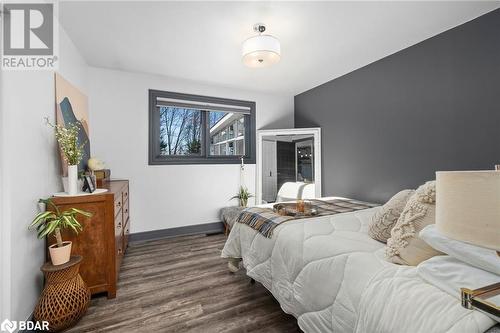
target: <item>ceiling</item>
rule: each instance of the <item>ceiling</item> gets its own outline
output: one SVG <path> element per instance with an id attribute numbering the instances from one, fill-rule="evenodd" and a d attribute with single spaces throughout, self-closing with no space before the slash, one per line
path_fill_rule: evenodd
<path id="1" fill-rule="evenodd" d="M 91 66 L 162 75 L 253 90 L 294 95 L 312 88 L 484 14 L 500 6 L 499 1 L 389 2 L 204 2 L 132 2 L 128 1 L 90 2 L 69 1 L 60 3 L 60 21 L 70 37 Z M 256 69 L 246 68 L 241 61 L 241 43 L 253 34 L 252 25 L 259 22 L 266 23 L 268 32 L 281 40 L 282 60 L 272 67 Z"/>

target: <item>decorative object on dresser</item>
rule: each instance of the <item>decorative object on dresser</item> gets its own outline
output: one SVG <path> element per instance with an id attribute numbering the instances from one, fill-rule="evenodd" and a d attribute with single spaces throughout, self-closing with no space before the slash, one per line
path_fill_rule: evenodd
<path id="1" fill-rule="evenodd" d="M 93 176 L 93 178 L 95 181 L 95 185 L 99 187 L 100 186 L 102 186 L 103 182 L 108 181 L 110 180 L 111 176 L 111 174 L 110 169 L 105 169 L 105 163 L 101 160 L 99 158 L 93 157 L 88 160 L 88 168 Z"/>
<path id="2" fill-rule="evenodd" d="M 48 125 L 54 128 L 55 136 L 58 142 L 60 150 L 64 160 L 67 164 L 67 189 L 64 189 L 71 195 L 76 195 L 80 189 L 78 185 L 78 165 L 81 161 L 83 156 L 83 150 L 85 143 L 79 142 L 79 136 L 81 128 L 81 124 L 78 122 L 68 123 L 67 126 L 57 125 L 51 124 L 48 118 L 45 118 L 47 125 Z"/>
<path id="3" fill-rule="evenodd" d="M 82 261 L 82 256 L 72 256 L 69 262 L 62 265 L 54 266 L 48 262 L 43 265 L 41 269 L 45 276 L 45 285 L 32 317 L 37 321 L 47 321 L 49 324 L 49 332 L 57 332 L 73 326 L 85 313 L 89 305 L 91 295 L 89 290 L 79 274 L 79 267 Z"/>
<path id="4" fill-rule="evenodd" d="M 488 170 L 482 171 L 442 171 L 436 173 L 436 192 L 437 196 L 436 219 L 436 231 L 443 236 L 469 247 L 474 245 L 484 249 L 490 249 L 492 254 L 496 252 L 496 258 L 500 265 L 500 172 Z M 496 320 L 500 320 L 500 309 L 499 304 L 487 299 L 495 296 L 500 295 L 500 282 L 473 290 L 466 288 L 461 288 L 462 305 L 469 309 L 478 309 L 489 315 Z M 476 262 L 469 263 L 484 270 L 490 271 L 489 266 L 481 264 L 478 258 Z M 498 274 L 498 269 L 492 270 L 494 273 Z"/>
<path id="5" fill-rule="evenodd" d="M 89 159 L 87 163 L 88 163 L 88 169 L 94 172 L 98 170 L 101 170 L 105 168 L 105 163 L 101 160 L 99 158 L 93 157 Z"/>
<path id="6" fill-rule="evenodd" d="M 93 177 L 90 175 L 85 175 L 83 176 L 84 180 L 84 184 L 82 189 L 84 192 L 87 191 L 90 193 L 92 193 L 96 190 L 96 186 L 94 182 Z"/>
<path id="7" fill-rule="evenodd" d="M 82 230 L 82 225 L 77 221 L 76 217 L 79 215 L 90 218 L 92 214 L 88 212 L 74 208 L 73 207 L 63 211 L 59 210 L 50 199 L 40 199 L 38 204 L 42 203 L 44 208 L 48 205 L 53 211 L 45 211 L 45 209 L 36 215 L 29 227 L 30 230 L 36 228 L 38 234 L 38 238 L 41 239 L 52 235 L 55 237 L 56 243 L 49 246 L 50 257 L 53 265 L 61 265 L 67 263 L 70 259 L 72 245 L 72 241 L 62 241 L 61 229 L 68 229 L 72 231 L 76 234 Z"/>
<path id="8" fill-rule="evenodd" d="M 69 207 L 74 207 L 91 212 L 93 216 L 82 221 L 83 229 L 77 238 L 69 233 L 63 232 L 63 236 L 73 242 L 73 255 L 83 255 L 83 260 L 80 267 L 80 273 L 83 279 L 88 286 L 92 294 L 106 292 L 109 299 L 115 297 L 120 264 L 128 244 L 128 237 L 130 228 L 129 215 L 129 184 L 127 180 L 113 180 L 102 184 L 107 191 L 106 193 L 71 197 L 57 197 L 52 199 L 53 203 L 60 209 L 65 209 Z"/>
<path id="9" fill-rule="evenodd" d="M 111 173 L 110 169 L 98 169 L 100 170 L 95 170 L 93 171 L 96 181 L 96 185 L 98 186 L 102 186 L 103 183 L 110 180 L 111 178 Z"/>

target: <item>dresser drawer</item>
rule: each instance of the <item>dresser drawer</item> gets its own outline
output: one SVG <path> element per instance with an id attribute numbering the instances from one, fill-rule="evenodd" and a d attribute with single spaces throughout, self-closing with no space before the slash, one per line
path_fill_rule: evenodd
<path id="1" fill-rule="evenodd" d="M 121 214 L 121 211 L 123 204 L 122 196 L 121 195 L 117 195 L 115 196 L 114 207 L 115 217 L 119 214 Z"/>
<path id="2" fill-rule="evenodd" d="M 128 222 L 129 216 L 129 200 L 125 201 L 123 209 L 123 222 L 124 224 Z"/>
<path id="3" fill-rule="evenodd" d="M 123 233 L 123 249 L 124 253 L 126 251 L 128 246 L 128 242 L 130 231 L 130 225 L 129 221 L 126 221 L 125 227 Z"/>
<path id="4" fill-rule="evenodd" d="M 123 249 L 123 245 L 122 238 L 121 236 L 119 237 L 115 237 L 116 242 L 115 245 L 115 262 L 116 266 L 115 267 L 117 276 L 118 276 L 121 264 L 123 257 L 124 252 Z"/>
<path id="5" fill-rule="evenodd" d="M 119 214 L 115 219 L 115 252 L 116 268 L 117 276 L 119 275 L 118 274 L 122 259 L 124 253 L 123 246 L 123 236 L 124 226 L 122 216 L 122 214 Z"/>
<path id="6" fill-rule="evenodd" d="M 129 189 L 128 185 L 124 187 L 122 194 L 122 198 L 123 202 L 127 201 L 129 196 Z"/>
<path id="7" fill-rule="evenodd" d="M 122 216 L 120 213 L 119 215 L 115 217 L 114 225 L 115 227 L 115 236 L 121 236 L 124 225 L 123 221 Z"/>

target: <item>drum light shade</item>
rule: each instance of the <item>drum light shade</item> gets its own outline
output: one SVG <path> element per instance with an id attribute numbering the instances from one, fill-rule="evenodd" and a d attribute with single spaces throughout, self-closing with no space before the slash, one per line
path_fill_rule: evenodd
<path id="1" fill-rule="evenodd" d="M 436 227 L 443 234 L 450 238 L 483 247 L 500 251 L 500 171 L 446 171 L 436 173 Z"/>
<path id="2" fill-rule="evenodd" d="M 242 47 L 242 54 L 243 62 L 246 66 L 255 68 L 266 67 L 279 62 L 281 52 L 279 40 L 271 35 L 257 35 L 244 41 Z"/>

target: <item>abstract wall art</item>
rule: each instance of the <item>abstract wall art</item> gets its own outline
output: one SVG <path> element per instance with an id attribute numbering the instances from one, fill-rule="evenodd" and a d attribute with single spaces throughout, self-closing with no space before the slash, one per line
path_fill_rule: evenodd
<path id="1" fill-rule="evenodd" d="M 84 143 L 84 151 L 82 160 L 79 165 L 78 170 L 79 172 L 87 170 L 87 163 L 90 156 L 90 141 L 89 124 L 88 101 L 87 96 L 60 75 L 56 73 L 55 78 L 56 106 L 56 123 L 59 125 L 67 126 L 72 123 L 78 122 L 81 128 L 78 139 L 80 144 Z M 63 176 L 67 176 L 67 167 L 61 154 Z"/>

